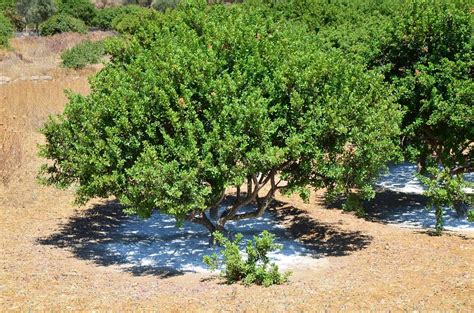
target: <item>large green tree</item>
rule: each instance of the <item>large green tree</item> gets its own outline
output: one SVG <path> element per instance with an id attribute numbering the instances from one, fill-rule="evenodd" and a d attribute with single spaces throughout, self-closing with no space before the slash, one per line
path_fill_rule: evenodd
<path id="1" fill-rule="evenodd" d="M 312 34 L 303 23 L 285 21 L 265 7 L 209 5 L 203 1 L 191 5 L 182 3 L 177 10 L 158 15 L 128 40 L 108 48 L 113 55 L 111 61 L 91 82 L 92 92 L 87 96 L 72 94 L 64 113 L 49 120 L 42 131 L 47 139 L 40 152 L 52 162 L 42 168 L 45 182 L 62 187 L 76 186 L 77 201 L 83 203 L 90 198 L 116 196 L 128 212 L 147 217 L 155 210 L 172 215 L 179 221 L 187 220 L 204 225 L 211 232 L 224 229 L 226 222 L 261 216 L 278 190 L 286 192 L 299 192 L 304 198 L 308 188 L 326 188 L 334 194 L 356 193 L 368 197 L 372 195 L 372 185 L 381 168 L 396 155 L 401 115 L 388 85 L 383 82 L 383 76 L 347 60 L 343 53 L 321 51 Z M 231 200 L 222 202 L 231 191 L 235 196 Z"/>

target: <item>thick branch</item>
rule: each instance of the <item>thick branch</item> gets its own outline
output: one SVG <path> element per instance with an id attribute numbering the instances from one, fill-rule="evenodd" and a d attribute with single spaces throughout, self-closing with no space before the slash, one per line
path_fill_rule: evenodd
<path id="1" fill-rule="evenodd" d="M 274 177 L 272 180 L 272 187 L 268 192 L 265 197 L 259 199 L 256 210 L 249 212 L 237 214 L 236 214 L 228 219 L 230 220 L 239 220 L 251 218 L 257 218 L 262 216 L 274 197 L 275 193 L 278 188 L 277 184 L 274 183 Z"/>
<path id="2" fill-rule="evenodd" d="M 262 172 L 259 180 L 256 174 L 249 177 L 247 185 L 248 189 L 247 196 L 241 201 L 239 197 L 232 207 L 226 210 L 221 216 L 217 224 L 223 227 L 228 220 L 237 220 L 245 218 L 256 217 L 261 216 L 264 212 L 269 203 L 273 197 L 277 189 L 279 189 L 278 184 L 281 180 L 277 183 L 275 183 L 275 175 L 281 170 L 288 166 L 292 162 L 288 161 L 281 164 L 281 165 L 270 170 L 266 177 Z M 257 202 L 257 210 L 254 212 L 238 214 L 239 210 L 250 203 L 256 200 Z M 270 190 L 265 197 L 261 198 L 257 197 L 259 192 L 270 180 L 271 186 Z"/>
<path id="3" fill-rule="evenodd" d="M 466 173 L 473 172 L 474 170 L 474 164 L 471 164 L 473 163 L 462 166 L 458 166 L 452 169 L 450 173 L 451 173 L 451 175 L 461 174 Z"/>
<path id="4" fill-rule="evenodd" d="M 199 216 L 196 216 L 194 211 L 185 219 L 191 222 L 205 226 L 209 231 L 211 233 L 215 232 L 217 229 L 217 228 L 209 219 L 204 212 L 201 212 Z"/>
<path id="5" fill-rule="evenodd" d="M 225 187 L 216 198 L 210 207 L 210 215 L 215 221 L 218 217 L 218 215 L 219 207 L 225 196 Z"/>
<path id="6" fill-rule="evenodd" d="M 226 210 L 222 215 L 220 219 L 218 224 L 222 226 L 224 225 L 226 221 L 228 221 L 230 217 L 234 216 L 241 208 L 247 205 L 256 199 L 258 192 L 258 183 L 256 175 L 252 175 L 252 176 L 249 180 L 248 186 L 252 186 L 252 181 L 254 186 L 253 191 L 249 190 L 247 195 L 243 200 L 236 203 L 229 209 L 231 210 Z"/>

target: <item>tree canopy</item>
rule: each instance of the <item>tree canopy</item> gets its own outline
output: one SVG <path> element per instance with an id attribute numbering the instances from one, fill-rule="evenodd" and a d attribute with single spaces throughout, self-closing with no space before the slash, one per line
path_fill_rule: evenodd
<path id="1" fill-rule="evenodd" d="M 322 49 L 309 26 L 299 21 L 292 21 L 272 12 L 269 6 L 236 5 L 232 6 L 219 5 L 207 6 L 205 1 L 179 4 L 178 9 L 157 15 L 130 38 L 108 47 L 112 54 L 111 62 L 97 75 L 91 79 L 91 93 L 87 97 L 70 93 L 70 101 L 62 115 L 50 119 L 42 129 L 47 141 L 41 148 L 43 156 L 54 161 L 42 168 L 46 182 L 62 187 L 76 186 L 77 201 L 82 203 L 91 198 L 115 196 L 125 207 L 127 212 L 147 216 L 156 210 L 175 216 L 178 221 L 189 220 L 204 225 L 211 231 L 223 229 L 226 221 L 261 216 L 277 190 L 307 195 L 307 187 L 326 188 L 333 194 L 359 193 L 363 198 L 373 196 L 372 185 L 379 172 L 391 160 L 397 157 L 399 126 L 402 116 L 392 89 L 378 70 L 369 70 L 336 49 Z M 212 214 L 232 189 L 236 195 L 219 215 Z"/>

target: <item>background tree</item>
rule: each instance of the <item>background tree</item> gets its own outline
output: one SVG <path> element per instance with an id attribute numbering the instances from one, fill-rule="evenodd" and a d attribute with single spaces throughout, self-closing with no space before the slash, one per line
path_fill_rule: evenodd
<path id="1" fill-rule="evenodd" d="M 96 9 L 94 5 L 88 0 L 60 0 L 58 4 L 58 9 L 59 13 L 70 15 L 83 21 L 88 25 L 91 25 L 94 18 L 96 14 Z"/>
<path id="2" fill-rule="evenodd" d="M 22 16 L 26 23 L 27 24 L 33 24 L 37 32 L 40 23 L 46 20 L 56 12 L 56 8 L 53 0 L 18 0 L 16 5 L 18 13 Z"/>
<path id="3" fill-rule="evenodd" d="M 117 41 L 108 48 L 113 60 L 91 81 L 92 93 L 86 96 L 72 94 L 64 114 L 50 119 L 42 129 L 47 141 L 41 149 L 41 155 L 53 161 L 42 169 L 44 182 L 61 187 L 76 185 L 77 203 L 83 203 L 93 197 L 116 196 L 125 207 L 126 212 L 148 217 L 156 210 L 172 215 L 180 222 L 186 220 L 203 225 L 211 232 L 224 229 L 226 222 L 261 216 L 278 190 L 307 196 L 307 187 L 326 188 L 333 194 L 348 194 L 356 192 L 365 198 L 373 195 L 372 185 L 380 170 L 390 160 L 397 156 L 397 140 L 401 115 L 388 86 L 380 75 L 346 59 L 343 53 L 321 51 L 305 25 L 284 20 L 264 6 L 206 6 L 205 0 L 190 5 L 181 4 L 177 10 L 158 15 L 127 41 Z M 234 193 L 235 197 L 224 201 L 228 193 Z"/>
<path id="4" fill-rule="evenodd" d="M 400 145 L 407 161 L 418 163 L 420 172 L 432 181 L 423 180 L 429 189 L 426 193 L 436 204 L 438 229 L 442 229 L 442 206 L 454 207 L 460 216 L 466 215 L 466 201 L 473 202 L 464 192 L 469 184 L 464 178 L 464 174 L 474 172 L 474 111 L 473 58 L 472 5 L 467 1 L 458 0 L 442 1 L 425 0 L 421 1 L 349 1 L 295 0 L 285 1 L 263 0 L 287 20 L 301 21 L 313 32 L 315 41 L 325 50 L 341 50 L 356 63 L 363 64 L 368 70 L 379 70 L 392 86 L 404 114 Z M 454 184 L 459 187 L 459 192 L 452 193 Z"/>

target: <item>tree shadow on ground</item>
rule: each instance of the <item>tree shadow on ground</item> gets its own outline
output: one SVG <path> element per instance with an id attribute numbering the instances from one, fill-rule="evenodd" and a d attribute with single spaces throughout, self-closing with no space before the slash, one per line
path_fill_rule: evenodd
<path id="1" fill-rule="evenodd" d="M 429 235 L 437 235 L 434 230 L 436 218 L 433 210 L 429 210 L 429 199 L 425 196 L 421 194 L 415 194 L 383 189 L 378 191 L 373 199 L 369 201 L 364 201 L 363 205 L 365 212 L 364 219 L 369 221 L 387 225 L 388 224 L 394 224 L 406 227 L 413 228 L 417 233 Z M 461 237 L 467 237 L 455 232 L 449 232 L 450 227 L 460 230 L 472 228 L 472 224 L 465 219 L 459 219 L 455 211 L 448 209 L 444 211 L 445 226 L 449 228 L 443 233 Z M 329 203 L 325 203 L 326 208 L 335 209 L 343 209 L 344 199 L 340 199 Z"/>
<path id="2" fill-rule="evenodd" d="M 99 265 L 120 265 L 123 270 L 135 275 L 156 275 L 164 278 L 196 271 L 196 266 L 203 266 L 202 257 L 215 251 L 209 244 L 209 235 L 205 229 L 198 225 L 188 225 L 183 229 L 176 229 L 174 219 L 161 214 L 155 214 L 147 220 L 126 216 L 122 211 L 120 204 L 115 201 L 108 201 L 100 205 L 97 205 L 72 217 L 55 233 L 45 238 L 38 238 L 37 243 L 44 245 L 49 245 L 69 250 L 78 258 L 91 261 Z M 343 230 L 335 225 L 316 221 L 304 212 L 283 202 L 274 201 L 269 211 L 261 218 L 228 225 L 232 233 L 241 232 L 248 238 L 269 228 L 284 245 L 284 249 L 278 253 L 284 258 L 298 255 L 316 258 L 327 256 L 342 256 L 366 248 L 373 238 L 358 231 Z M 232 201 L 230 196 L 226 201 Z"/>
<path id="3" fill-rule="evenodd" d="M 293 238 L 304 244 L 306 248 L 313 251 L 317 251 L 319 255 L 326 256 L 344 256 L 356 251 L 364 249 L 371 243 L 373 237 L 358 231 L 353 231 L 343 230 L 333 224 L 318 221 L 310 217 L 306 212 L 284 202 L 278 201 L 274 201 L 270 209 L 276 219 L 287 228 Z"/>
<path id="4" fill-rule="evenodd" d="M 133 242 L 147 239 L 133 234 L 124 234 L 119 231 L 127 217 L 123 212 L 120 204 L 115 201 L 107 201 L 102 204 L 95 205 L 90 209 L 81 214 L 71 217 L 66 223 L 62 225 L 59 231 L 47 237 L 38 239 L 37 242 L 43 245 L 49 245 L 70 250 L 78 258 L 95 262 L 97 264 L 106 266 L 111 265 L 127 265 L 130 263 L 125 256 L 123 256 L 111 249 L 107 249 L 107 244 L 111 244 L 117 242 Z M 135 275 L 156 275 L 164 278 L 184 274 L 170 267 L 162 266 L 158 267 L 143 265 L 141 266 L 131 266 L 123 269 Z"/>

